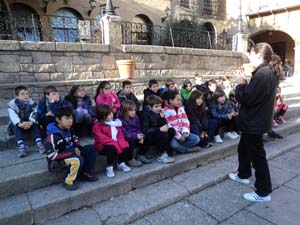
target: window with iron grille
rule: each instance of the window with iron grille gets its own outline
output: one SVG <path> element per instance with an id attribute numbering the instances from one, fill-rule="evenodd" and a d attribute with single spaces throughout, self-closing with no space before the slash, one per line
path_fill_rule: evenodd
<path id="1" fill-rule="evenodd" d="M 219 5 L 220 0 L 204 0 L 203 3 L 203 15 L 214 16 L 217 14 L 218 7 L 218 3 Z"/>
<path id="2" fill-rule="evenodd" d="M 190 0 L 180 0 L 180 6 L 186 7 L 190 7 Z"/>

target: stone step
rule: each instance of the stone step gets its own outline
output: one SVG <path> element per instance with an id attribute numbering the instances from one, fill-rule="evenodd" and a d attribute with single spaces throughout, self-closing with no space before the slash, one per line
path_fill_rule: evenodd
<path id="1" fill-rule="evenodd" d="M 27 193 L 20 194 L 0 199 L 0 224 L 22 224 L 43 223 L 50 219 L 55 218 L 77 209 L 84 207 L 90 207 L 95 204 L 129 192 L 136 189 L 164 180 L 193 169 L 204 166 L 216 160 L 222 159 L 235 153 L 237 145 L 237 140 L 227 140 L 221 145 L 216 145 L 209 149 L 205 149 L 197 153 L 175 156 L 176 162 L 172 164 L 163 164 L 156 162 L 152 164 L 145 165 L 128 173 L 117 172 L 116 177 L 112 179 L 108 178 L 103 174 L 99 174 L 99 180 L 93 183 L 83 182 L 78 190 L 70 192 L 62 188 L 61 184 L 55 184 L 42 188 L 29 191 L 29 183 L 36 184 L 40 180 L 44 181 L 42 177 L 46 176 L 46 183 L 48 178 L 57 179 L 51 175 L 47 174 L 46 169 L 38 174 L 34 174 L 37 169 L 31 172 L 27 170 L 23 173 L 21 168 L 19 174 L 8 169 L 5 172 L 6 176 L 2 178 L 1 190 L 9 190 L 10 186 L 8 184 L 16 186 L 16 182 L 10 182 L 11 179 L 24 179 L 24 182 L 20 188 L 27 189 Z M 299 139 L 299 133 L 292 134 L 300 130 L 300 120 L 293 120 L 279 127 L 277 131 L 284 135 L 293 134 L 280 141 L 271 141 L 266 144 L 269 154 L 274 156 L 283 151 L 281 149 L 294 148 L 300 145 L 294 142 Z M 34 167 L 42 170 L 43 165 L 36 166 Z M 14 177 L 11 174 L 19 175 L 19 178 Z M 27 168 L 20 163 L 20 167 Z M 170 191 L 168 188 L 164 190 Z M 34 168 L 30 167 L 32 171 Z"/>
<path id="2" fill-rule="evenodd" d="M 11 195 L 19 194 L 60 182 L 62 178 L 62 173 L 57 174 L 49 173 L 47 169 L 46 156 L 37 152 L 33 146 L 29 148 L 28 156 L 24 158 L 18 158 L 16 152 L 11 150 L 11 149 L 0 151 L 0 168 L 2 172 L 0 174 L 0 199 Z M 299 128 L 300 131 L 300 121 L 294 119 L 290 119 L 287 124 L 283 124 L 279 126 L 276 130 L 280 133 L 285 136 L 289 134 L 294 132 Z M 96 171 L 101 172 L 105 170 L 105 157 L 97 156 Z M 223 148 L 227 149 L 228 145 L 226 141 L 226 145 L 215 145 L 212 149 L 211 147 L 213 153 L 217 153 Z M 81 140 L 82 145 L 88 144 L 92 144 L 93 140 L 89 139 Z M 236 146 L 237 141 L 233 142 L 229 141 L 229 145 Z M 298 113 L 296 118 L 298 118 L 300 114 L 300 110 Z"/>
<path id="3" fill-rule="evenodd" d="M 129 192 L 109 200 L 98 203 L 89 208 L 85 207 L 62 216 L 48 221 L 41 225 L 54 225 L 58 224 L 63 225 L 103 224 L 116 225 L 130 224 L 134 221 L 142 218 L 149 214 L 173 204 L 203 190 L 222 182 L 227 179 L 230 172 L 236 171 L 237 167 L 237 154 L 212 162 L 207 165 L 196 168 L 170 178 Z M 298 139 L 299 132 L 289 136 L 282 140 L 276 141 L 277 147 L 272 143 L 265 144 L 268 160 L 272 159 L 295 148 L 299 149 L 300 143 Z M 274 189 L 278 187 L 278 177 L 273 184 Z M 294 144 L 285 145 L 287 142 Z M 251 178 L 252 182 L 255 179 Z"/>

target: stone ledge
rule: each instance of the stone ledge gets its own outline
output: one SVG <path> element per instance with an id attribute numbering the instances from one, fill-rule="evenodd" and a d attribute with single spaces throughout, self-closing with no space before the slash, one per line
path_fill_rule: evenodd
<path id="1" fill-rule="evenodd" d="M 43 42 L 23 41 L 1 40 L 0 41 L 0 51 L 18 51 L 22 50 L 29 51 L 51 51 L 55 52 L 55 51 L 59 52 L 63 51 L 64 52 L 102 52 L 109 53 L 110 51 L 110 45 L 99 44 L 95 43 L 86 43 L 52 42 Z"/>

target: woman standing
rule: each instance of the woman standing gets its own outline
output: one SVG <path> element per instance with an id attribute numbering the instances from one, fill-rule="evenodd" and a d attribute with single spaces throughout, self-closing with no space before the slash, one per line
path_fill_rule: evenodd
<path id="1" fill-rule="evenodd" d="M 263 134 L 271 130 L 273 117 L 276 89 L 278 85 L 278 78 L 280 74 L 280 68 L 272 62 L 273 51 L 270 45 L 266 43 L 258 43 L 251 49 L 250 56 L 250 63 L 256 68 L 249 83 L 248 84 L 244 77 L 238 77 L 236 81 L 240 84 L 236 87 L 236 99 L 241 105 L 238 120 L 239 128 L 242 133 L 238 148 L 238 158 L 239 162 L 238 173 L 233 173 L 229 174 L 229 178 L 240 183 L 249 184 L 251 175 L 251 163 L 255 171 L 255 175 L 256 179 L 255 184 L 255 192 L 247 193 L 242 196 L 247 200 L 250 201 L 260 202 L 271 201 L 271 196 L 272 188 L 270 174 L 263 143 Z"/>

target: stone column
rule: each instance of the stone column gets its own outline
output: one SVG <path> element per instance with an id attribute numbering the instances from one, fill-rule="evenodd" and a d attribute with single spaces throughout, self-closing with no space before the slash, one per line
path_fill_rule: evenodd
<path id="1" fill-rule="evenodd" d="M 237 51 L 240 52 L 247 52 L 248 40 L 248 35 L 240 33 L 238 33 L 236 34 L 237 44 Z"/>
<path id="2" fill-rule="evenodd" d="M 122 41 L 122 35 L 121 18 L 120 16 L 110 15 L 106 15 L 102 17 L 101 21 L 103 25 L 104 39 L 104 44 L 109 45 L 113 48 L 111 49 L 121 49 Z"/>
<path id="3" fill-rule="evenodd" d="M 295 49 L 294 47 L 295 52 L 294 65 L 294 75 L 300 75 L 300 40 L 295 40 Z"/>

